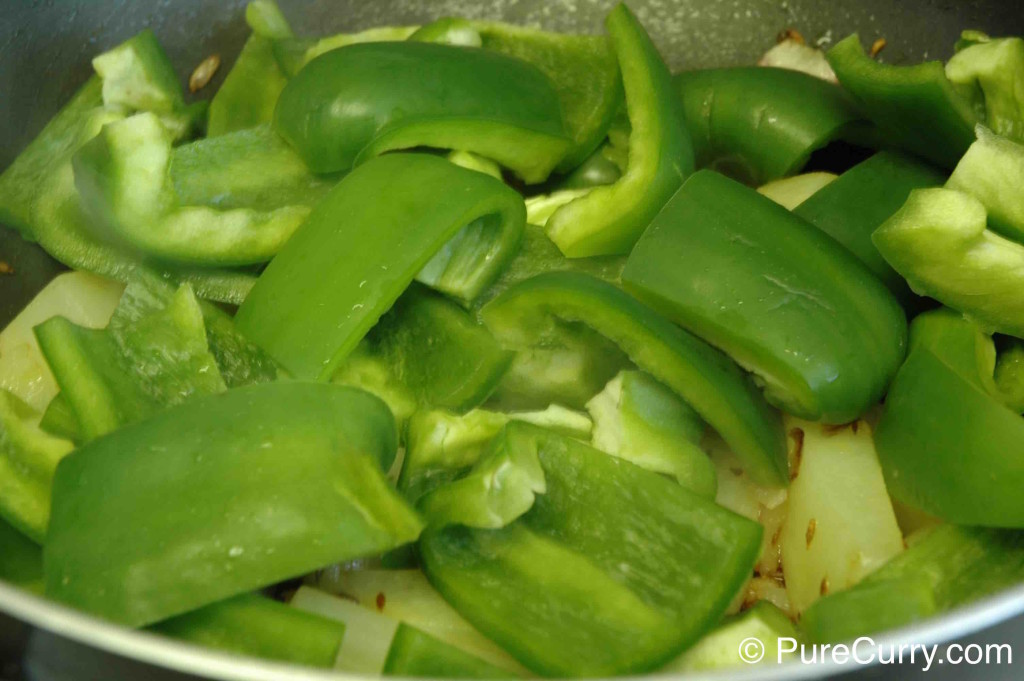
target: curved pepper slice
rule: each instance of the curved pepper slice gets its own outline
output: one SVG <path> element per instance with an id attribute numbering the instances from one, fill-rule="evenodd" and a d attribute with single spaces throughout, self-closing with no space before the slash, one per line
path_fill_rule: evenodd
<path id="1" fill-rule="evenodd" d="M 527 346 L 544 342 L 545 337 L 557 333 L 558 322 L 580 322 L 617 344 L 636 365 L 672 389 L 697 411 L 729 443 L 752 477 L 765 485 L 782 486 L 788 478 L 785 441 L 779 416 L 769 408 L 752 383 L 731 360 L 696 337 L 679 328 L 613 285 L 580 273 L 556 272 L 537 276 L 518 284 L 498 296 L 481 310 L 481 317 L 498 338 L 513 346 Z"/>
<path id="2" fill-rule="evenodd" d="M 963 331 L 949 328 L 947 313 L 931 313 L 918 317 L 913 324 L 914 347 L 890 387 L 876 434 L 876 446 L 890 493 L 901 502 L 957 524 L 1024 528 L 1024 499 L 1019 492 L 1024 480 L 1024 423 L 1019 414 L 1005 405 L 1000 394 L 994 394 L 992 341 L 979 348 L 977 328 L 962 320 L 957 321 Z"/>
<path id="3" fill-rule="evenodd" d="M 75 154 L 73 161 L 75 181 L 84 205 L 96 224 L 110 230 L 116 238 L 147 255 L 164 260 L 202 265 L 247 265 L 270 260 L 309 214 L 311 204 L 324 188 L 317 189 L 307 176 L 297 181 L 309 193 L 289 192 L 289 173 L 299 161 L 283 143 L 265 135 L 263 153 L 276 144 L 280 157 L 270 161 L 279 173 L 270 174 L 260 167 L 268 158 L 249 158 L 251 166 L 229 169 L 253 184 L 265 181 L 261 197 L 266 204 L 268 192 L 281 189 L 277 202 L 258 210 L 247 206 L 230 206 L 231 199 L 244 201 L 245 190 L 255 194 L 253 186 L 243 188 L 242 196 L 233 197 L 230 191 L 221 193 L 221 200 L 229 205 L 189 205 L 181 200 L 175 188 L 189 172 L 179 171 L 177 184 L 170 171 L 174 154 L 169 133 L 154 115 L 146 112 L 107 125 Z M 199 160 L 194 168 L 203 172 L 202 161 L 194 152 L 186 162 Z M 210 185 L 205 192 L 216 191 Z"/>
<path id="4" fill-rule="evenodd" d="M 42 594 L 43 588 L 42 549 L 20 532 L 0 519 L 0 581 L 34 593 Z"/>
<path id="5" fill-rule="evenodd" d="M 998 135 L 979 125 L 976 129 L 977 139 L 962 157 L 946 183 L 946 187 L 968 193 L 978 199 L 985 207 L 991 229 L 1008 238 L 1020 242 L 1024 242 L 1024 202 L 1020 195 L 1020 187 L 1024 185 L 1024 145 Z"/>
<path id="6" fill-rule="evenodd" d="M 129 626 L 144 625 L 341 561 L 377 554 L 417 539 L 421 520 L 390 487 L 382 471 L 391 465 L 397 447 L 394 421 L 383 402 L 361 391 L 333 385 L 279 382 L 243 387 L 218 395 L 195 399 L 85 445 L 60 463 L 54 480 L 52 514 L 44 554 L 48 597 Z"/>
<path id="7" fill-rule="evenodd" d="M 750 573 L 760 544 L 760 526 L 682 488 L 673 481 L 575 441 L 526 424 L 510 424 L 524 447 L 532 441 L 547 487 L 523 517 L 498 531 L 454 527 L 427 531 L 419 543 L 424 568 L 432 584 L 469 621 L 533 671 L 546 675 L 601 677 L 653 669 L 671 659 L 715 624 Z"/>
<path id="8" fill-rule="evenodd" d="M 941 63 L 934 61 L 912 66 L 896 66 L 880 64 L 865 53 L 858 35 L 854 34 L 839 42 L 827 52 L 827 58 L 842 86 L 860 106 L 865 114 L 888 136 L 886 140 L 943 167 L 952 168 L 972 142 L 974 125 L 980 120 L 971 105 L 947 78 Z"/>
<path id="9" fill-rule="evenodd" d="M 1018 141 L 1024 141 L 1024 45 L 1024 38 L 1014 37 L 992 39 L 978 32 L 965 31 L 954 55 L 945 65 L 945 74 L 950 81 L 973 95 L 971 99 L 984 110 L 986 125 L 999 134 Z"/>
<path id="10" fill-rule="evenodd" d="M 308 63 L 284 88 L 275 110 L 275 128 L 298 152 L 315 173 L 342 171 L 386 151 L 421 146 L 459 149 L 478 153 L 512 169 L 527 182 L 541 182 L 563 158 L 571 143 L 565 136 L 557 95 L 550 80 L 536 67 L 517 59 L 478 49 L 409 41 L 354 44 L 325 54 Z"/>
<path id="11" fill-rule="evenodd" d="M 881 280 L 906 307 L 915 300 L 906 282 L 885 260 L 871 241 L 871 235 L 879 226 L 902 206 L 910 192 L 914 189 L 943 185 L 943 175 L 929 166 L 914 159 L 895 152 L 883 151 L 858 164 L 793 209 L 794 213 L 813 224 L 847 248 Z"/>
<path id="12" fill-rule="evenodd" d="M 377 158 L 356 169 L 327 194 L 300 229 L 266 269 L 235 317 L 238 328 L 296 377 L 328 379 L 341 362 L 437 252 L 462 228 L 476 220 L 491 237 L 471 250 L 473 268 L 460 266 L 462 296 L 471 300 L 495 278 L 519 246 L 526 212 L 519 194 L 493 177 L 458 167 L 441 158 L 427 155 L 393 154 Z M 453 262 L 466 262 L 455 253 Z"/>
<path id="13" fill-rule="evenodd" d="M 939 188 L 914 190 L 902 208 L 874 232 L 872 239 L 875 245 L 893 268 L 906 278 L 912 289 L 920 295 L 927 295 L 966 314 L 989 330 L 1024 337 L 1024 298 L 1020 295 L 1024 282 L 1024 245 L 1003 237 L 988 228 L 986 208 L 978 199 L 961 191 Z"/>
<path id="14" fill-rule="evenodd" d="M 843 136 L 848 129 L 863 120 L 841 88 L 817 78 L 794 70 L 765 67 L 735 67 L 682 72 L 673 76 L 673 83 L 684 108 L 687 129 L 693 142 L 698 167 L 710 167 L 758 185 L 798 172 L 806 163 L 812 152 Z"/>
<path id="15" fill-rule="evenodd" d="M 886 288 L 856 259 L 831 238 L 757 192 L 710 170 L 694 174 L 659 214 L 631 254 L 623 274 L 625 286 L 673 320 L 723 350 L 760 379 L 769 402 L 803 418 L 840 424 L 854 420 L 880 398 L 904 356 L 907 329 L 903 310 Z"/>
<path id="16" fill-rule="evenodd" d="M 546 223 L 547 233 L 567 257 L 578 257 L 627 253 L 651 220 L 693 169 L 693 150 L 685 128 L 682 107 L 674 92 L 668 70 L 643 27 L 624 4 L 619 4 L 607 16 L 606 27 L 617 57 L 622 77 L 630 125 L 628 165 L 622 177 L 614 184 L 594 189 L 557 210 Z"/>

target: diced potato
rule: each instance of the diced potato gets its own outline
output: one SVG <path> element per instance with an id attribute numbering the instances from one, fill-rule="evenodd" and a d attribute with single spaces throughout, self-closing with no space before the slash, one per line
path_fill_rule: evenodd
<path id="1" fill-rule="evenodd" d="M 795 613 L 800 613 L 822 595 L 850 587 L 903 549 L 903 540 L 877 457 L 869 424 L 863 420 L 839 427 L 788 419 L 787 429 L 799 444 L 795 453 L 794 479 L 790 485 L 788 516 L 782 528 L 781 541 L 782 560 L 787 592 Z"/>

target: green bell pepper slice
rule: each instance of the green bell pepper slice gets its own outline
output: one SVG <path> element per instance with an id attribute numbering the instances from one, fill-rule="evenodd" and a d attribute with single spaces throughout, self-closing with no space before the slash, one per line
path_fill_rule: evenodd
<path id="1" fill-rule="evenodd" d="M 1007 406 L 1019 413 L 1024 413 L 1024 347 L 1018 339 L 1011 339 L 1010 345 L 999 353 L 997 359 L 994 371 L 994 379 L 998 390 Z"/>
<path id="2" fill-rule="evenodd" d="M 43 574 L 42 551 L 40 546 L 0 518 L 0 581 L 34 593 L 42 594 L 43 589 Z"/>
<path id="3" fill-rule="evenodd" d="M 515 678 L 513 674 L 407 624 L 402 623 L 398 626 L 386 659 L 383 671 L 384 676 L 397 676 L 407 678 L 423 677 L 428 678 L 498 679 Z"/>
<path id="4" fill-rule="evenodd" d="M 413 285 L 371 331 L 368 340 L 388 367 L 393 378 L 408 388 L 418 403 L 426 406 L 464 412 L 482 404 L 496 387 L 512 361 L 513 353 L 502 348 L 485 327 L 455 303 L 419 285 Z"/>
<path id="5" fill-rule="evenodd" d="M 323 54 L 308 64 L 284 87 L 275 110 L 275 127 L 316 173 L 343 171 L 386 151 L 421 146 L 459 149 L 478 153 L 502 164 L 530 183 L 543 181 L 564 156 L 571 143 L 565 136 L 557 95 L 551 82 L 539 69 L 523 61 L 489 51 L 438 44 L 405 41 L 355 44 Z"/>
<path id="6" fill-rule="evenodd" d="M 5 390 L 0 390 L 0 521 L 5 520 L 33 541 L 42 543 L 46 535 L 50 512 L 49 490 L 57 464 L 75 447 L 71 442 L 42 431 L 37 424 L 38 415 L 16 396 Z"/>
<path id="7" fill-rule="evenodd" d="M 915 319 L 913 335 L 919 336 L 889 390 L 875 436 L 877 450 L 890 494 L 901 502 L 952 523 L 1003 527 L 1024 527 L 1024 505 L 1018 490 L 1024 482 L 1024 463 L 1018 445 L 1024 435 L 1024 426 L 1018 413 L 1006 406 L 992 379 L 994 355 L 990 340 L 980 337 L 976 326 L 940 313 L 930 313 Z"/>
<path id="8" fill-rule="evenodd" d="M 947 182 L 946 187 L 964 192 L 977 198 L 986 208 L 989 228 L 1007 238 L 1019 242 L 1024 242 L 1024 206 L 1017 196 L 1018 188 L 1024 180 L 1024 145 L 995 134 L 979 125 L 976 130 L 977 138 L 960 160 Z"/>
<path id="9" fill-rule="evenodd" d="M 971 195 L 954 189 L 937 188 L 913 190 L 903 207 L 876 230 L 872 237 L 874 244 L 892 267 L 904 277 L 916 293 L 929 296 L 968 315 L 988 331 L 997 331 L 1017 336 L 1024 336 L 1024 304 L 1017 294 L 1024 281 L 1024 245 L 1006 238 L 988 228 L 987 212 L 983 203 Z"/>
<path id="10" fill-rule="evenodd" d="M 1024 541 L 1020 532 L 944 525 L 925 531 L 923 536 L 912 537 L 912 545 L 851 589 L 821 598 L 802 615 L 801 626 L 813 642 L 840 642 L 897 628 L 995 593 L 1018 583 L 1024 575 Z"/>
<path id="11" fill-rule="evenodd" d="M 338 562 L 378 554 L 417 539 L 422 526 L 420 519 L 391 488 L 383 473 L 393 462 L 396 446 L 395 422 L 383 402 L 365 392 L 339 386 L 296 382 L 275 382 L 243 387 L 218 395 L 197 398 L 91 442 L 63 460 L 54 478 L 52 514 L 44 552 L 48 597 L 129 626 L 145 625 Z"/>
<path id="12" fill-rule="evenodd" d="M 1024 39 L 1017 37 L 993 39 L 977 32 L 965 32 L 969 37 L 969 44 L 957 46 L 957 51 L 945 65 L 945 73 L 948 79 L 964 91 L 970 92 L 977 108 L 983 110 L 987 126 L 1000 135 L 1019 141 L 1024 141 L 1024 89 L 1021 85 L 1024 74 Z"/>
<path id="13" fill-rule="evenodd" d="M 837 242 L 757 192 L 712 171 L 703 170 L 693 174 L 654 221 L 630 256 L 623 274 L 625 287 L 668 317 L 724 351 L 758 378 L 768 402 L 802 418 L 837 423 L 852 422 L 881 397 L 904 356 L 907 330 L 904 312 L 890 292 L 857 260 Z"/>
<path id="14" fill-rule="evenodd" d="M 310 213 L 310 206 L 331 185 L 313 182 L 300 161 L 274 134 L 255 135 L 247 131 L 219 137 L 211 144 L 202 141 L 194 145 L 226 149 L 226 138 L 243 136 L 258 145 L 256 154 L 239 153 L 246 161 L 228 168 L 204 169 L 203 162 L 211 157 L 211 152 L 189 152 L 183 161 L 203 177 L 181 181 L 191 173 L 173 160 L 182 156 L 173 151 L 170 135 L 154 114 L 143 113 L 107 125 L 73 156 L 75 183 L 84 206 L 96 225 L 109 229 L 115 239 L 152 258 L 185 264 L 236 266 L 269 261 Z M 192 188 L 202 182 L 206 194 L 217 201 L 216 205 L 192 204 L 178 194 L 175 187 L 186 183 Z M 230 181 L 209 182 L 209 177 L 230 173 L 250 185 L 241 192 L 217 191 Z M 275 202 L 257 209 L 244 203 L 245 189 L 265 199 L 280 190 Z M 298 192 L 291 188 L 289 173 L 297 174 Z M 254 187 L 261 179 L 266 186 Z"/>
<path id="15" fill-rule="evenodd" d="M 75 443 L 81 442 L 83 438 L 80 425 L 75 414 L 66 398 L 58 392 L 47 406 L 39 422 L 40 429 L 52 435 L 69 440 Z"/>
<path id="16" fill-rule="evenodd" d="M 446 287 L 470 301 L 491 283 L 519 246 L 526 212 L 519 194 L 496 179 L 429 155 L 391 154 L 369 161 L 348 175 L 320 201 L 303 226 L 268 266 L 234 318 L 239 329 L 296 377 L 328 379 L 355 346 L 429 262 L 459 230 L 475 222 L 473 239 L 466 240 L 467 247 L 443 254 L 458 277 Z M 439 277 L 432 273 L 431 279 L 444 281 L 449 268 Z M 387 196 L 386 200 L 367 200 Z"/>
<path id="17" fill-rule="evenodd" d="M 136 315 L 133 309 L 134 287 L 128 289 L 107 328 L 102 330 L 79 327 L 63 317 L 53 317 L 34 329 L 39 344 L 80 428 L 82 439 L 88 441 L 196 395 L 223 392 L 226 387 L 207 342 L 203 316 L 197 300 L 187 286 L 181 286 L 165 306 Z"/>
<path id="18" fill-rule="evenodd" d="M 882 151 L 853 167 L 793 209 L 794 213 L 817 227 L 840 243 L 859 259 L 872 273 L 886 285 L 897 299 L 906 307 L 916 304 L 915 297 L 904 279 L 887 263 L 871 240 L 872 233 L 901 207 L 913 189 L 941 186 L 945 179 L 937 170 L 908 156 L 893 151 Z"/>
<path id="19" fill-rule="evenodd" d="M 879 127 L 889 143 L 913 153 L 943 168 L 952 168 L 972 143 L 974 125 L 980 121 L 971 104 L 947 77 L 940 62 L 933 61 L 911 66 L 897 66 L 880 64 L 866 54 L 856 33 L 833 45 L 826 56 L 840 83 L 858 104 L 866 116 Z"/>
<path id="20" fill-rule="evenodd" d="M 713 499 L 717 488 L 717 476 L 714 465 L 700 445 L 706 427 L 697 412 L 667 387 L 646 373 L 633 370 L 620 372 L 587 406 L 594 423 L 592 445 L 603 452 L 622 458 L 648 470 L 672 476 L 682 485 L 697 494 Z"/>
<path id="21" fill-rule="evenodd" d="M 549 336 L 557 334 L 559 322 L 581 323 L 615 343 L 638 367 L 666 385 L 684 400 L 730 444 L 752 477 L 765 485 L 780 486 L 788 480 L 785 440 L 779 415 L 769 408 L 753 384 L 731 360 L 693 335 L 679 328 L 613 285 L 580 273 L 552 272 L 522 282 L 502 293 L 481 310 L 482 319 L 498 338 L 510 346 L 542 345 Z"/>
<path id="22" fill-rule="evenodd" d="M 813 152 L 844 136 L 854 126 L 862 124 L 862 118 L 844 92 L 830 83 L 798 71 L 752 66 L 700 70 L 678 73 L 672 79 L 685 113 L 686 127 L 693 143 L 697 167 L 709 167 L 753 185 L 758 185 L 799 172 Z"/>
<path id="23" fill-rule="evenodd" d="M 671 76 L 650 38 L 630 10 L 620 3 L 609 13 L 605 23 L 621 71 L 630 126 L 628 165 L 622 177 L 614 184 L 597 188 L 563 206 L 552 215 L 546 225 L 547 234 L 567 257 L 580 257 L 628 253 L 650 221 L 693 169 L 693 149 L 685 128 L 682 106 L 672 87 Z"/>
<path id="24" fill-rule="evenodd" d="M 748 576 L 760 544 L 761 527 L 693 494 L 672 481 L 577 442 L 525 424 L 509 424 L 522 432 L 525 445 L 532 438 L 548 489 L 517 522 L 495 531 L 455 526 L 426 532 L 418 545 L 428 579 L 463 616 L 534 672 L 546 675 L 599 677 L 647 671 L 665 663 L 714 625 Z"/>
<path id="25" fill-rule="evenodd" d="M 603 140 L 608 128 L 622 101 L 622 84 L 614 51 L 605 37 L 551 32 L 499 22 L 469 20 L 447 17 L 425 26 L 409 37 L 410 40 L 430 41 L 481 48 L 523 60 L 535 66 L 551 79 L 558 97 L 567 133 L 573 145 L 558 166 L 557 171 L 566 172 L 581 164 Z"/>
<path id="26" fill-rule="evenodd" d="M 170 619 L 149 628 L 152 632 L 180 640 L 227 652 L 312 667 L 333 668 L 345 633 L 345 625 L 334 620 L 297 609 L 258 594 L 244 594 Z"/>

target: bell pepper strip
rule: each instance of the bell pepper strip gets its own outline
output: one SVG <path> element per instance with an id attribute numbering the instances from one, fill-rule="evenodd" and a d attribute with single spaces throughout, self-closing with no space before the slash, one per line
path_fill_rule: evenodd
<path id="1" fill-rule="evenodd" d="M 77 443 L 82 441 L 82 431 L 76 415 L 65 397 L 58 393 L 47 406 L 39 422 L 40 429 L 52 435 Z"/>
<path id="2" fill-rule="evenodd" d="M 420 569 L 362 569 L 321 571 L 317 576 L 314 584 L 317 588 L 355 600 L 360 606 L 411 626 L 452 646 L 471 654 L 512 675 L 527 676 L 528 672 L 506 652 L 472 626 L 453 609 L 430 584 Z"/>
<path id="3" fill-rule="evenodd" d="M 172 159 L 171 137 L 155 115 L 145 112 L 107 125 L 75 154 L 73 161 L 75 181 L 85 208 L 96 224 L 109 229 L 117 239 L 151 257 L 169 261 L 202 265 L 246 265 L 267 261 L 277 252 L 309 214 L 308 199 L 292 205 L 277 205 L 264 211 L 246 207 L 226 208 L 183 204 L 176 192 L 168 170 Z M 252 177 L 243 167 L 237 171 Z"/>
<path id="4" fill-rule="evenodd" d="M 800 172 L 812 153 L 843 137 L 851 127 L 862 124 L 862 118 L 844 92 L 828 82 L 794 70 L 751 66 L 681 72 L 673 76 L 673 87 L 684 108 L 686 127 L 693 142 L 697 167 L 716 169 L 755 186 Z"/>
<path id="5" fill-rule="evenodd" d="M 5 520 L 32 540 L 40 544 L 45 537 L 50 513 L 49 488 L 58 462 L 75 447 L 71 442 L 42 431 L 38 426 L 38 414 L 18 398 L 5 390 L 0 390 L 0 520 Z"/>
<path id="6" fill-rule="evenodd" d="M 1024 242 L 1024 204 L 1017 195 L 1017 189 L 1024 180 L 1024 145 L 995 134 L 980 125 L 976 129 L 977 139 L 968 149 L 948 179 L 946 187 L 964 192 L 977 198 L 984 206 L 987 212 L 989 227 L 994 231 L 1016 242 Z"/>
<path id="7" fill-rule="evenodd" d="M 585 415 L 555 404 L 542 411 L 505 413 L 476 409 L 461 416 L 443 411 L 419 411 L 409 420 L 406 433 L 406 452 L 397 488 L 414 504 L 428 493 L 463 476 L 481 459 L 490 444 L 502 431 L 505 425 L 513 421 L 532 423 L 581 440 L 590 440 L 593 421 Z"/>
<path id="8" fill-rule="evenodd" d="M 275 105 L 287 82 L 287 77 L 279 65 L 275 52 L 275 43 L 292 38 L 291 28 L 275 2 L 256 0 L 246 7 L 246 20 L 253 32 L 246 41 L 237 59 L 210 103 L 207 130 L 207 136 L 214 137 L 272 122 Z"/>
<path id="9" fill-rule="evenodd" d="M 580 273 L 554 272 L 532 278 L 505 291 L 481 310 L 482 319 L 498 338 L 510 346 L 542 345 L 560 321 L 584 324 L 616 344 L 641 369 L 670 388 L 684 400 L 733 447 L 752 477 L 767 485 L 783 485 L 787 479 L 786 449 L 780 419 L 767 405 L 752 383 L 731 360 L 696 337 L 679 328 L 613 285 Z"/>
<path id="10" fill-rule="evenodd" d="M 283 72 L 289 78 L 294 77 L 300 70 L 317 57 L 325 53 L 350 45 L 372 42 L 393 42 L 407 40 L 419 30 L 419 26 L 384 26 L 371 28 L 355 33 L 343 33 L 313 40 L 282 39 L 274 42 L 274 53 Z"/>
<path id="11" fill-rule="evenodd" d="M 499 679 L 514 678 L 512 674 L 453 646 L 416 628 L 403 623 L 398 626 L 385 662 L 383 672 L 384 676 L 396 676 L 406 678 L 422 677 L 429 678 Z"/>
<path id="12" fill-rule="evenodd" d="M 600 187 L 560 208 L 547 222 L 546 232 L 568 258 L 628 253 L 650 221 L 693 169 L 693 149 L 684 126 L 682 106 L 674 93 L 669 72 L 646 32 L 627 7 L 620 3 L 609 13 L 605 23 L 621 72 L 630 125 L 628 166 L 620 179 L 612 185 Z"/>
<path id="13" fill-rule="evenodd" d="M 257 594 L 243 594 L 170 619 L 150 627 L 149 631 L 179 640 L 226 652 L 312 667 L 333 668 L 346 631 L 345 625 L 334 620 L 290 607 L 285 604 Z"/>
<path id="14" fill-rule="evenodd" d="M 786 517 L 781 527 L 778 544 L 788 600 L 793 613 L 798 615 L 824 594 L 849 588 L 904 549 L 903 537 L 888 493 L 869 424 L 862 420 L 841 428 L 793 419 L 787 421 L 787 431 L 800 433 L 799 465 L 793 467 L 796 474 L 789 487 Z"/>
<path id="15" fill-rule="evenodd" d="M 1012 339 L 1009 346 L 1002 350 L 998 355 L 994 371 L 994 378 L 997 388 L 1007 407 L 1019 413 L 1024 413 L 1024 347 L 1018 339 Z"/>
<path id="16" fill-rule="evenodd" d="M 574 146 L 558 166 L 560 172 L 570 171 L 582 163 L 602 141 L 609 125 L 622 101 L 622 86 L 615 55 L 606 38 L 597 36 L 555 33 L 498 22 L 472 21 L 455 17 L 445 17 L 418 29 L 408 40 L 441 43 L 481 48 L 517 58 L 536 66 L 551 79 L 557 92 L 569 136 Z"/>
<path id="17" fill-rule="evenodd" d="M 677 323 L 722 350 L 755 375 L 768 402 L 802 418 L 837 423 L 853 421 L 882 396 L 905 353 L 906 323 L 903 311 L 891 294 L 866 268 L 834 240 L 755 191 L 714 172 L 705 170 L 694 174 L 659 214 L 630 256 L 622 276 L 625 287 Z"/>
<path id="18" fill-rule="evenodd" d="M 461 167 L 472 170 L 478 171 L 491 176 L 499 180 L 503 180 L 502 172 L 500 166 L 496 163 L 479 155 L 464 151 L 455 150 L 448 153 L 446 157 L 449 161 Z"/>
<path id="19" fill-rule="evenodd" d="M 0 388 L 11 392 L 29 405 L 34 411 L 43 412 L 59 390 L 33 334 L 33 327 L 55 315 L 61 315 L 79 325 L 91 328 L 102 328 L 107 324 L 125 288 L 120 283 L 84 272 L 65 272 L 57 276 L 38 292 L 32 299 L 0 333 Z"/>
<path id="20" fill-rule="evenodd" d="M 428 579 L 462 615 L 534 672 L 546 675 L 599 677 L 654 669 L 669 660 L 713 626 L 749 574 L 760 542 L 761 527 L 689 492 L 668 479 L 548 431 L 518 423 L 507 426 L 534 440 L 548 489 L 519 520 L 499 530 L 483 530 L 457 526 L 425 532 L 419 546 Z M 495 579 L 504 586 L 495 591 Z"/>
<path id="21" fill-rule="evenodd" d="M 959 527 L 944 525 L 923 531 L 923 536 L 911 537 L 910 547 L 867 577 L 855 587 L 820 600 L 801 617 L 801 625 L 812 642 L 851 641 L 858 637 L 896 628 L 992 594 L 1018 583 L 1024 574 L 1024 543 L 1019 532 L 995 529 Z"/>
<path id="22" fill-rule="evenodd" d="M 994 381 L 994 373 L 997 356 L 994 341 L 980 327 L 959 313 L 944 307 L 918 315 L 911 323 L 909 341 L 909 353 L 921 348 L 933 354 L 950 368 L 985 392 L 995 397 L 999 397 L 999 391 Z"/>
<path id="23" fill-rule="evenodd" d="M 397 301 L 395 305 L 370 332 L 370 340 L 389 368 L 394 379 L 408 387 L 419 404 L 462 412 L 482 404 L 495 388 L 513 359 L 513 353 L 502 348 L 489 332 L 468 313 L 453 302 L 419 285 L 414 285 Z"/>
<path id="24" fill-rule="evenodd" d="M 517 192 L 490 176 L 458 167 L 441 158 L 426 155 L 394 154 L 369 161 L 348 175 L 320 201 L 304 225 L 270 263 L 236 315 L 237 328 L 297 378 L 330 379 L 337 367 L 436 253 L 463 227 L 483 217 L 483 224 L 493 235 L 486 250 L 477 242 L 468 244 L 479 257 L 475 270 L 465 276 L 459 287 L 462 297 L 471 300 L 492 282 L 519 246 L 526 212 Z M 449 257 L 465 272 L 466 260 L 457 252 Z M 366 201 L 373 196 L 388 196 L 388 201 Z"/>
<path id="25" fill-rule="evenodd" d="M 227 389 L 207 344 L 201 309 L 188 286 L 179 289 L 165 306 L 134 319 L 126 319 L 117 313 L 130 305 L 134 292 L 130 287 L 106 330 L 82 328 L 62 317 L 54 317 L 35 328 L 36 337 L 53 373 L 79 424 L 83 440 L 87 441 L 147 416 L 167 406 L 177 404 L 194 395 L 220 392 Z"/>
<path id="26" fill-rule="evenodd" d="M 912 189 L 941 186 L 944 181 L 944 176 L 931 167 L 912 158 L 892 151 L 882 151 L 855 166 L 793 209 L 794 213 L 819 228 L 849 250 L 879 278 L 905 307 L 914 303 L 915 298 L 904 279 L 888 264 L 871 241 L 871 235 L 880 225 L 900 208 Z"/>
<path id="27" fill-rule="evenodd" d="M 945 345 L 941 353 L 926 342 L 918 342 L 892 383 L 876 433 L 876 444 L 890 494 L 897 500 L 945 520 L 963 524 L 1008 527 L 1024 527 L 1024 505 L 1018 492 L 1022 479 L 1020 439 L 1024 434 L 1024 426 L 1018 413 L 1004 405 L 1002 397 L 989 392 L 993 386 L 991 358 L 984 376 L 978 369 L 972 378 L 969 368 L 981 365 L 976 348 L 962 342 L 951 343 L 948 335 L 931 342 Z"/>
<path id="28" fill-rule="evenodd" d="M 647 470 L 672 476 L 683 486 L 699 495 L 714 499 L 717 486 L 715 467 L 700 446 L 705 427 L 699 415 L 668 388 L 647 374 L 639 371 L 622 371 L 586 405 L 594 423 L 592 445 L 603 452 L 629 461 Z"/>
<path id="29" fill-rule="evenodd" d="M 42 548 L 0 518 L 0 583 L 12 585 L 33 593 L 42 594 L 43 588 Z"/>
<path id="30" fill-rule="evenodd" d="M 836 180 L 838 176 L 829 172 L 811 172 L 772 181 L 758 187 L 756 191 L 791 211 L 822 189 Z"/>
<path id="31" fill-rule="evenodd" d="M 368 340 L 364 338 L 347 357 L 331 378 L 331 383 L 361 389 L 383 400 L 395 418 L 400 435 L 405 432 L 407 422 L 419 407 L 418 400 L 408 386 L 396 380 L 387 361 Z"/>
<path id="32" fill-rule="evenodd" d="M 542 181 L 565 155 L 570 143 L 565 136 L 557 95 L 550 80 L 537 68 L 518 59 L 483 50 L 409 41 L 354 44 L 319 56 L 292 78 L 280 96 L 274 115 L 275 128 L 296 150 L 314 173 L 343 171 L 386 151 L 421 146 L 471 151 L 497 161 L 530 183 Z"/>
<path id="33" fill-rule="evenodd" d="M 383 552 L 417 539 L 422 521 L 389 486 L 383 472 L 394 460 L 396 444 L 395 422 L 383 402 L 364 392 L 339 386 L 294 382 L 273 382 L 237 388 L 220 395 L 200 397 L 87 444 L 61 462 L 54 481 L 52 515 L 44 554 L 48 597 L 129 626 L 145 625 L 335 563 Z M 153 512 L 152 499 L 162 499 L 158 513 Z M 209 505 L 211 498 L 224 499 L 224 504 Z"/>
<path id="34" fill-rule="evenodd" d="M 567 190 L 576 189 L 587 189 L 598 186 L 612 185 L 620 179 L 626 166 L 619 163 L 612 145 L 605 143 L 584 160 L 559 183 L 558 188 Z"/>
<path id="35" fill-rule="evenodd" d="M 865 53 L 858 35 L 854 34 L 834 45 L 826 55 L 844 90 L 849 93 L 865 115 L 880 128 L 890 143 L 917 155 L 943 168 L 952 168 L 974 140 L 973 129 L 979 118 L 971 104 L 947 77 L 940 62 L 934 61 L 911 66 L 896 66 L 877 63 Z"/>
<path id="36" fill-rule="evenodd" d="M 789 617 L 777 607 L 766 601 L 760 601 L 741 613 L 727 617 L 721 624 L 704 636 L 680 657 L 659 670 L 664 673 L 679 673 L 728 669 L 742 669 L 752 663 L 739 646 L 752 638 L 762 642 L 767 648 L 763 660 L 765 665 L 775 664 L 779 661 L 787 662 L 798 658 L 795 652 L 783 649 L 780 644 L 784 639 L 803 640 L 803 635 Z"/>
<path id="37" fill-rule="evenodd" d="M 987 212 L 982 202 L 970 195 L 954 189 L 937 188 L 913 190 L 903 207 L 876 230 L 872 236 L 875 246 L 892 267 L 903 276 L 916 293 L 929 296 L 967 315 L 989 332 L 996 331 L 1017 336 L 1024 335 L 1024 300 L 1018 295 L 1024 278 L 1024 246 L 1003 236 L 988 228 Z"/>
<path id="38" fill-rule="evenodd" d="M 969 32 L 972 44 L 961 46 L 945 65 L 945 76 L 963 92 L 980 93 L 981 102 L 976 102 L 976 107 L 984 111 L 985 124 L 998 134 L 1017 141 L 1024 141 L 1024 39 L 1016 37 L 994 39 L 976 32 Z"/>

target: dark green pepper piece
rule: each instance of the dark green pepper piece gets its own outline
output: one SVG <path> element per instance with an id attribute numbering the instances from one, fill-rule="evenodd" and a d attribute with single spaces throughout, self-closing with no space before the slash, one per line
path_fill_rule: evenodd
<path id="1" fill-rule="evenodd" d="M 39 546 L 0 518 L 0 581 L 32 592 L 41 594 L 43 590 L 43 576 L 42 551 Z"/>
<path id="2" fill-rule="evenodd" d="M 719 348 L 757 376 L 769 402 L 803 418 L 836 423 L 852 422 L 881 397 L 905 354 L 907 329 L 903 310 L 888 290 L 855 258 L 837 242 L 757 192 L 710 170 L 695 173 L 662 211 L 632 252 L 622 277 L 626 287 L 673 320 Z"/>
<path id="3" fill-rule="evenodd" d="M 487 679 L 499 679 L 514 678 L 515 675 L 405 623 L 400 623 L 396 631 L 384 665 L 383 674 L 387 676 L 396 676 L 408 678 L 421 677 L 436 679 L 444 678 Z"/>

